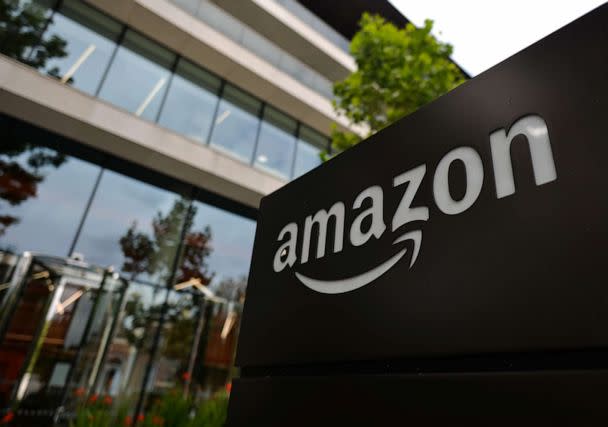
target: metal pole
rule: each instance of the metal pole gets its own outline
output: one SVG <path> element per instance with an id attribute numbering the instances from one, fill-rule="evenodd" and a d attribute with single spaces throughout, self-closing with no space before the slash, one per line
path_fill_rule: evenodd
<path id="1" fill-rule="evenodd" d="M 108 349 L 112 342 L 120 319 L 126 304 L 126 296 L 129 285 L 129 282 L 121 278 L 123 285 L 116 312 L 113 317 L 112 323 L 109 331 L 99 348 L 102 348 L 100 356 L 96 361 L 91 372 L 91 376 L 88 383 L 89 387 L 88 394 L 97 389 L 101 376 L 101 367 L 103 366 L 107 357 Z"/>
<path id="2" fill-rule="evenodd" d="M 76 370 L 82 358 L 84 351 L 84 349 L 87 344 L 94 320 L 102 298 L 105 286 L 107 282 L 107 278 L 112 272 L 108 269 L 104 271 L 104 272 L 92 307 L 85 326 L 72 366 L 67 376 L 62 394 L 60 407 L 64 406 L 66 402 L 69 390 L 69 387 Z"/>
<path id="3" fill-rule="evenodd" d="M 65 288 L 65 280 L 61 279 L 58 285 L 55 285 L 51 279 L 46 279 L 49 288 L 51 292 L 47 300 L 43 311 L 45 315 L 37 329 L 32 341 L 32 345 L 25 360 L 18 380 L 13 389 L 11 399 L 11 409 L 15 412 L 24 396 L 31 379 L 32 373 L 37 362 L 54 315 L 61 296 Z"/>
<path id="4" fill-rule="evenodd" d="M 188 365 L 187 370 L 188 375 L 184 383 L 184 397 L 187 398 L 189 393 L 192 380 L 192 376 L 194 367 L 198 353 L 198 349 L 200 344 L 201 336 L 203 329 L 205 325 L 205 318 L 206 300 L 204 296 L 202 296 L 202 300 L 199 306 L 199 316 L 195 333 L 194 339 L 191 347 L 191 351 Z"/>
<path id="5" fill-rule="evenodd" d="M 14 270 L 13 275 L 10 282 L 9 287 L 6 291 L 7 293 L 0 304 L 0 343 L 2 343 L 13 315 L 16 309 L 17 303 L 24 290 L 25 284 L 31 268 L 33 256 L 30 252 L 24 252 L 18 263 Z"/>
<path id="6" fill-rule="evenodd" d="M 153 365 L 155 361 L 159 348 L 162 330 L 166 321 L 169 297 L 172 290 L 166 288 L 166 296 L 162 306 L 159 322 L 154 337 L 152 346 L 150 350 L 150 357 L 145 371 L 140 394 L 138 398 L 135 410 L 135 418 L 137 418 L 142 411 L 143 407 L 145 393 L 152 374 Z M 186 214 L 184 223 L 182 227 L 179 243 L 171 270 L 171 274 L 167 282 L 167 288 L 171 286 L 175 280 L 176 272 L 180 262 L 187 230 L 187 220 L 192 213 L 193 205 L 192 197 L 190 201 L 190 205 Z"/>

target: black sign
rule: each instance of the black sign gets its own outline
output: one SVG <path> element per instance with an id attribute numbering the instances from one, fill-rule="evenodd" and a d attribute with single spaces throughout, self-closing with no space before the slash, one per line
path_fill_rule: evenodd
<path id="1" fill-rule="evenodd" d="M 478 355 L 571 351 L 608 348 L 608 286 L 605 279 L 608 236 L 608 51 L 608 6 L 604 5 L 379 133 L 262 200 L 237 359 L 237 364 L 263 376 L 273 376 L 273 367 L 303 366 L 341 366 L 348 363 Z M 275 396 L 281 396 L 281 381 L 271 387 Z"/>

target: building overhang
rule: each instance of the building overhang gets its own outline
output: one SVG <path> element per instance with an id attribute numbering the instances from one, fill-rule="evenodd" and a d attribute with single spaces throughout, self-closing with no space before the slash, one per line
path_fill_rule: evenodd
<path id="1" fill-rule="evenodd" d="M 211 0 L 216 4 L 238 19 L 282 48 L 316 70 L 324 76 L 333 81 L 341 80 L 356 69 L 355 61 L 349 54 L 331 42 L 275 0 Z"/>
<path id="2" fill-rule="evenodd" d="M 340 129 L 364 135 L 366 130 L 351 126 L 345 117 L 336 114 L 330 100 L 319 94 L 257 56 L 253 53 L 175 5 L 165 0 L 85 0 L 90 4 L 162 44 L 181 55 L 206 68 L 301 121 L 322 133 L 328 134 L 332 123 L 337 123 Z"/>
<path id="3" fill-rule="evenodd" d="M 0 112 L 72 139 L 102 152 L 108 153 L 251 207 L 257 208 L 262 197 L 281 187 L 286 182 L 266 172 L 257 169 L 212 148 L 179 135 L 57 81 L 7 57 L 0 55 Z"/>

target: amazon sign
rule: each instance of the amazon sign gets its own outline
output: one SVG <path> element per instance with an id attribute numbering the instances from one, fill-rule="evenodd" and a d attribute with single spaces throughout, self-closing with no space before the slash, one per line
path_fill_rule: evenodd
<path id="1" fill-rule="evenodd" d="M 546 124 L 540 116 L 529 115 L 519 120 L 507 131 L 500 129 L 489 135 L 497 198 L 502 198 L 515 193 L 515 187 L 510 149 L 513 139 L 520 135 L 525 136 L 530 152 L 535 182 L 540 185 L 554 181 L 557 176 L 551 149 L 549 134 Z M 445 215 L 458 215 L 472 207 L 482 190 L 484 170 L 480 154 L 472 147 L 463 146 L 453 149 L 440 160 L 433 176 L 433 198 L 438 209 Z M 299 228 L 298 223 L 292 221 L 282 229 L 277 238 L 279 242 L 285 240 L 276 251 L 273 262 L 273 270 L 278 273 L 288 267 L 293 268 L 297 261 L 301 264 L 309 262 L 312 232 L 317 228 L 316 259 L 323 259 L 326 253 L 328 222 L 333 219 L 333 254 L 343 250 L 345 237 L 345 203 L 340 201 L 333 204 L 328 210 L 322 209 L 306 217 L 304 222 L 301 251 L 297 247 Z M 359 212 L 351 223 L 348 240 L 352 247 L 362 247 L 372 238 L 380 239 L 387 229 L 384 219 L 384 189 L 379 185 L 373 185 L 360 192 L 352 203 L 352 209 Z M 412 222 L 429 220 L 429 207 L 411 205 L 426 174 L 426 163 L 415 168 L 404 172 L 392 178 L 393 191 L 400 191 L 401 198 L 390 220 L 390 230 L 394 232 Z M 400 249 L 397 253 L 379 265 L 357 275 L 336 280 L 313 279 L 295 271 L 295 275 L 302 284 L 317 292 L 329 294 L 348 292 L 369 284 L 385 273 L 404 257 L 407 249 Z M 450 168 L 456 163 L 460 163 L 464 169 L 464 195 L 456 201 L 451 193 L 449 179 Z M 419 254 L 422 241 L 422 230 L 416 230 L 402 234 L 393 241 L 393 246 L 410 240 L 414 243 L 409 267 L 414 264 Z M 368 199 L 370 207 L 361 209 Z"/>
<path id="2" fill-rule="evenodd" d="M 608 243 L 608 146 L 606 127 L 608 107 L 608 73 L 606 5 L 480 75 L 262 199 L 260 209 L 236 364 L 243 367 L 297 366 L 503 353 L 557 351 L 608 347 L 605 271 L 605 248 Z"/>
<path id="3" fill-rule="evenodd" d="M 517 425 L 608 425 L 603 391 L 608 387 L 608 287 L 606 283 L 606 247 L 608 243 L 608 136 L 606 118 L 608 111 L 608 3 L 462 85 L 262 199 L 240 335 L 236 364 L 242 369 L 231 396 L 228 426 Z"/>

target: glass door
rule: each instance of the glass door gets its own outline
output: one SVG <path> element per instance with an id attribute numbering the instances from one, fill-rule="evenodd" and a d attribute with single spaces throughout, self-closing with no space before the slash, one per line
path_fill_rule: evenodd
<path id="1" fill-rule="evenodd" d="M 114 314 L 107 307 L 121 288 L 119 280 L 111 273 L 86 266 L 69 266 L 70 260 L 33 258 L 31 267 L 21 283 L 12 282 L 12 294 L 14 303 L 6 317 L 10 315 L 0 339 L 0 405 L 14 413 L 19 425 L 48 425 L 57 414 L 59 408 L 68 400 L 69 384 L 78 384 L 90 373 L 82 366 L 95 367 L 86 364 L 86 360 L 99 358 L 104 346 L 103 338 L 107 333 L 108 323 Z"/>

